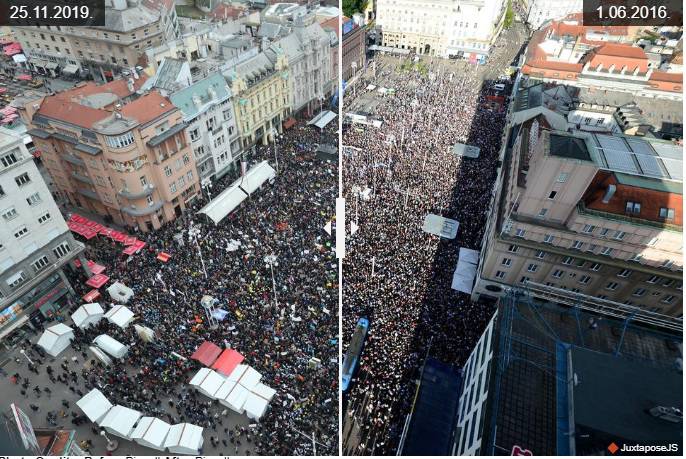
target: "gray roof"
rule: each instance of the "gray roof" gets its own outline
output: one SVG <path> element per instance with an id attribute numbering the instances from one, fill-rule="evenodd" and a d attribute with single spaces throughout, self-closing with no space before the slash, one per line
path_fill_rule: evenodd
<path id="1" fill-rule="evenodd" d="M 165 57 L 156 72 L 154 86 L 163 89 L 172 90 L 176 89 L 177 83 L 177 79 L 186 61 L 183 59 Z"/>
<path id="2" fill-rule="evenodd" d="M 265 51 L 240 63 L 235 66 L 235 72 L 230 70 L 225 74 L 232 85 L 234 75 L 244 78 L 249 81 L 252 81 L 258 79 L 263 75 L 270 73 L 274 70 L 276 61 L 275 57 L 275 53 L 269 53 L 269 57 Z"/>
<path id="3" fill-rule="evenodd" d="M 294 27 L 290 34 L 276 41 L 273 46 L 279 47 L 284 51 L 290 63 L 300 57 L 309 46 L 311 41 L 319 42 L 323 42 L 328 45 L 330 41 L 329 35 L 324 30 L 319 23 L 314 23 L 304 27 Z"/>
<path id="4" fill-rule="evenodd" d="M 259 28 L 257 36 L 261 38 L 264 37 L 271 39 L 273 39 L 286 33 L 287 33 L 287 29 L 279 24 L 267 22 L 263 22 Z"/>
<path id="5" fill-rule="evenodd" d="M 105 25 L 103 29 L 119 32 L 128 32 L 157 22 L 160 18 L 160 13 L 141 5 L 126 8 L 125 10 L 116 10 L 108 7 L 105 12 Z"/>

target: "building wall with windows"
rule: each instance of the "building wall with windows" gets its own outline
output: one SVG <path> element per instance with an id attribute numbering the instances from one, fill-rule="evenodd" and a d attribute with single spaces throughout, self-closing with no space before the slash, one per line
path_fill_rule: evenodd
<path id="1" fill-rule="evenodd" d="M 532 29 L 539 29 L 547 20 L 562 18 L 570 14 L 582 12 L 583 6 L 583 0 L 530 0 L 522 2 L 526 16 L 524 20 L 529 24 Z"/>
<path id="2" fill-rule="evenodd" d="M 34 301 L 53 292 L 40 306 L 50 306 L 48 300 L 53 301 L 66 294 L 71 288 L 62 270 L 65 265 L 78 256 L 85 262 L 81 254 L 84 249 L 82 244 L 75 241 L 33 160 L 33 156 L 27 150 L 21 137 L 4 128 L 0 128 L 0 339 L 10 333 L 12 329 L 24 322 L 35 307 Z"/>
<path id="3" fill-rule="evenodd" d="M 342 64 L 342 77 L 344 81 L 351 79 L 357 72 L 362 70 L 366 64 L 366 28 L 359 26 L 347 17 L 343 17 L 342 37 L 342 54 L 341 58 Z"/>

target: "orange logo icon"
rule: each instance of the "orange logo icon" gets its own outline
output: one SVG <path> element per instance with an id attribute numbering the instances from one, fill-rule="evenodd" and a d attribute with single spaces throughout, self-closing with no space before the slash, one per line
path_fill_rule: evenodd
<path id="1" fill-rule="evenodd" d="M 609 449 L 610 453 L 615 454 L 619 449 L 619 448 L 613 441 L 608 447 L 608 451 Z"/>

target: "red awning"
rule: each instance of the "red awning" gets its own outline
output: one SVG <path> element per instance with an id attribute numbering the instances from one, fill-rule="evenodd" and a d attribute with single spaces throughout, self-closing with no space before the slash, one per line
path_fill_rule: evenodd
<path id="1" fill-rule="evenodd" d="M 191 356 L 192 359 L 196 360 L 205 366 L 208 367 L 213 364 L 222 353 L 222 349 L 215 344 L 209 341 L 204 341 Z"/>
<path id="2" fill-rule="evenodd" d="M 0 94 L 2 94 L 6 92 L 7 92 L 7 88 L 3 87 L 0 87 Z"/>
<path id="3" fill-rule="evenodd" d="M 85 302 L 90 303 L 94 302 L 96 299 L 100 297 L 100 293 L 98 289 L 94 289 L 90 291 L 87 294 L 82 297 Z"/>
<path id="4" fill-rule="evenodd" d="M 136 252 L 140 251 L 142 249 L 146 246 L 146 243 L 142 241 L 137 240 L 133 245 L 132 247 L 134 247 Z"/>
<path id="5" fill-rule="evenodd" d="M 100 265 L 91 260 L 88 260 L 87 264 L 93 274 L 99 274 L 103 273 L 106 269 L 106 267 L 102 265 Z"/>
<path id="6" fill-rule="evenodd" d="M 33 79 L 32 78 L 30 75 L 22 74 L 21 74 L 17 76 L 16 75 L 16 79 L 25 81 L 29 81 Z"/>
<path id="7" fill-rule="evenodd" d="M 97 231 L 95 231 L 91 229 L 86 227 L 80 234 L 89 241 L 91 239 L 98 235 Z"/>
<path id="8" fill-rule="evenodd" d="M 296 120 L 294 118 L 290 117 L 283 122 L 283 127 L 284 129 L 288 129 L 292 127 L 296 124 Z"/>
<path id="9" fill-rule="evenodd" d="M 99 230 L 99 234 L 102 235 L 106 235 L 104 236 L 110 237 L 112 232 L 115 231 L 110 228 L 106 227 L 104 227 Z"/>
<path id="10" fill-rule="evenodd" d="M 244 360 L 244 356 L 237 351 L 233 349 L 226 349 L 219 357 L 212 366 L 212 370 L 213 369 L 226 376 L 229 376 L 240 363 Z"/>
<path id="11" fill-rule="evenodd" d="M 135 246 L 132 245 L 127 247 L 123 250 L 123 253 L 129 255 L 133 255 L 137 251 Z"/>
<path id="12" fill-rule="evenodd" d="M 124 245 L 127 246 L 134 245 L 137 240 L 135 237 L 131 236 L 127 236 L 123 241 Z"/>
<path id="13" fill-rule="evenodd" d="M 86 285 L 96 288 L 100 288 L 101 287 L 108 282 L 109 278 L 109 276 L 102 274 L 96 274 L 90 278 L 86 283 Z"/>
<path id="14" fill-rule="evenodd" d="M 161 252 L 157 255 L 157 259 L 165 263 L 170 259 L 171 255 L 165 252 Z"/>

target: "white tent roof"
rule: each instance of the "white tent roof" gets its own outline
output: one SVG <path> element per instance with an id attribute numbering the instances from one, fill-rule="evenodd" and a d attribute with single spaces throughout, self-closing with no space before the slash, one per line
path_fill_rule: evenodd
<path id="1" fill-rule="evenodd" d="M 246 192 L 240 187 L 240 179 L 239 179 L 226 189 L 200 210 L 197 212 L 207 215 L 216 225 L 239 206 L 248 196 Z"/>
<path id="2" fill-rule="evenodd" d="M 268 401 L 256 394 L 250 393 L 247 398 L 244 404 L 244 409 L 247 416 L 252 419 L 258 421 L 264 414 L 267 410 L 269 403 Z"/>
<path id="3" fill-rule="evenodd" d="M 89 346 L 89 348 L 93 353 L 101 362 L 107 366 L 111 366 L 113 362 L 111 358 L 104 352 L 99 348 L 96 346 Z"/>
<path id="4" fill-rule="evenodd" d="M 89 303 L 81 306 L 70 316 L 76 326 L 83 329 L 98 322 L 104 314 L 104 310 L 99 303 Z"/>
<path id="5" fill-rule="evenodd" d="M 148 327 L 136 324 L 134 324 L 134 328 L 137 334 L 143 341 L 147 342 L 151 342 L 155 341 L 155 335 L 153 330 Z"/>
<path id="6" fill-rule="evenodd" d="M 99 425 L 108 432 L 119 437 L 127 439 L 131 439 L 130 435 L 136 422 L 140 419 L 141 413 L 137 411 L 120 405 L 116 405 L 110 409 L 102 420 Z"/>
<path id="7" fill-rule="evenodd" d="M 323 129 L 327 125 L 334 119 L 336 118 L 337 114 L 334 112 L 328 110 L 320 113 L 307 123 L 308 125 L 315 124 L 316 127 Z"/>
<path id="8" fill-rule="evenodd" d="M 246 193 L 250 194 L 254 192 L 268 180 L 273 179 L 276 175 L 275 171 L 266 160 L 253 167 L 239 180 L 240 186 Z"/>
<path id="9" fill-rule="evenodd" d="M 61 323 L 59 323 L 46 329 L 40 338 L 37 344 L 43 348 L 47 353 L 54 357 L 55 357 L 68 347 L 70 342 L 74 336 L 73 329 Z"/>
<path id="10" fill-rule="evenodd" d="M 134 313 L 130 309 L 123 305 L 116 305 L 106 313 L 105 316 L 109 322 L 114 324 L 122 328 L 126 328 L 134 319 Z"/>
<path id="11" fill-rule="evenodd" d="M 243 407 L 250 393 L 250 391 L 241 385 L 237 384 L 228 396 L 224 399 L 225 403 L 222 403 L 226 406 L 240 414 L 244 413 L 244 409 Z"/>
<path id="12" fill-rule="evenodd" d="M 276 390 L 262 383 L 258 383 L 252 390 L 253 393 L 263 398 L 268 401 L 271 401 L 276 394 Z"/>
<path id="13" fill-rule="evenodd" d="M 102 420 L 107 413 L 113 406 L 99 389 L 93 389 L 76 402 L 77 405 L 91 421 L 97 424 Z"/>
<path id="14" fill-rule="evenodd" d="M 225 379 L 224 383 L 220 387 L 215 393 L 214 396 L 215 398 L 220 400 L 220 402 L 226 399 L 237 383 L 236 381 L 232 381 Z"/>
<path id="15" fill-rule="evenodd" d="M 262 375 L 256 370 L 250 366 L 249 366 L 246 371 L 240 379 L 239 382 L 245 388 L 252 391 L 255 386 L 261 381 Z"/>
<path id="16" fill-rule="evenodd" d="M 215 398 L 215 394 L 225 381 L 225 378 L 213 370 L 210 370 L 202 367 L 190 381 L 190 385 L 197 387 L 200 392 L 211 398 Z"/>
<path id="17" fill-rule="evenodd" d="M 475 279 L 479 260 L 479 251 L 468 249 L 461 247 L 459 251 L 459 255 L 457 264 L 453 276 L 451 288 L 458 291 L 470 294 L 471 295 Z"/>
<path id="18" fill-rule="evenodd" d="M 117 358 L 121 358 L 125 356 L 128 351 L 128 347 L 108 335 L 104 334 L 95 338 L 93 342 L 102 350 L 111 356 Z"/>
<path id="19" fill-rule="evenodd" d="M 240 364 L 236 366 L 236 367 L 227 378 L 227 380 L 231 381 L 238 382 L 248 369 L 248 365 Z"/>
<path id="20" fill-rule="evenodd" d="M 423 230 L 428 233 L 449 239 L 453 239 L 456 237 L 459 225 L 458 221 L 433 214 L 427 214 L 424 221 Z"/>
<path id="21" fill-rule="evenodd" d="M 172 425 L 164 442 L 164 447 L 168 449 L 170 453 L 181 454 L 185 455 L 198 454 L 203 443 L 202 428 L 196 425 L 185 423 Z"/>
<path id="22" fill-rule="evenodd" d="M 171 425 L 157 418 L 151 417 L 142 417 L 129 437 L 133 440 L 141 445 L 162 451 L 164 450 L 164 443 L 170 429 Z"/>
<path id="23" fill-rule="evenodd" d="M 119 282 L 115 282 L 107 288 L 108 293 L 113 299 L 119 303 L 126 304 L 132 298 L 134 294 L 133 290 L 128 287 L 124 284 Z"/>

